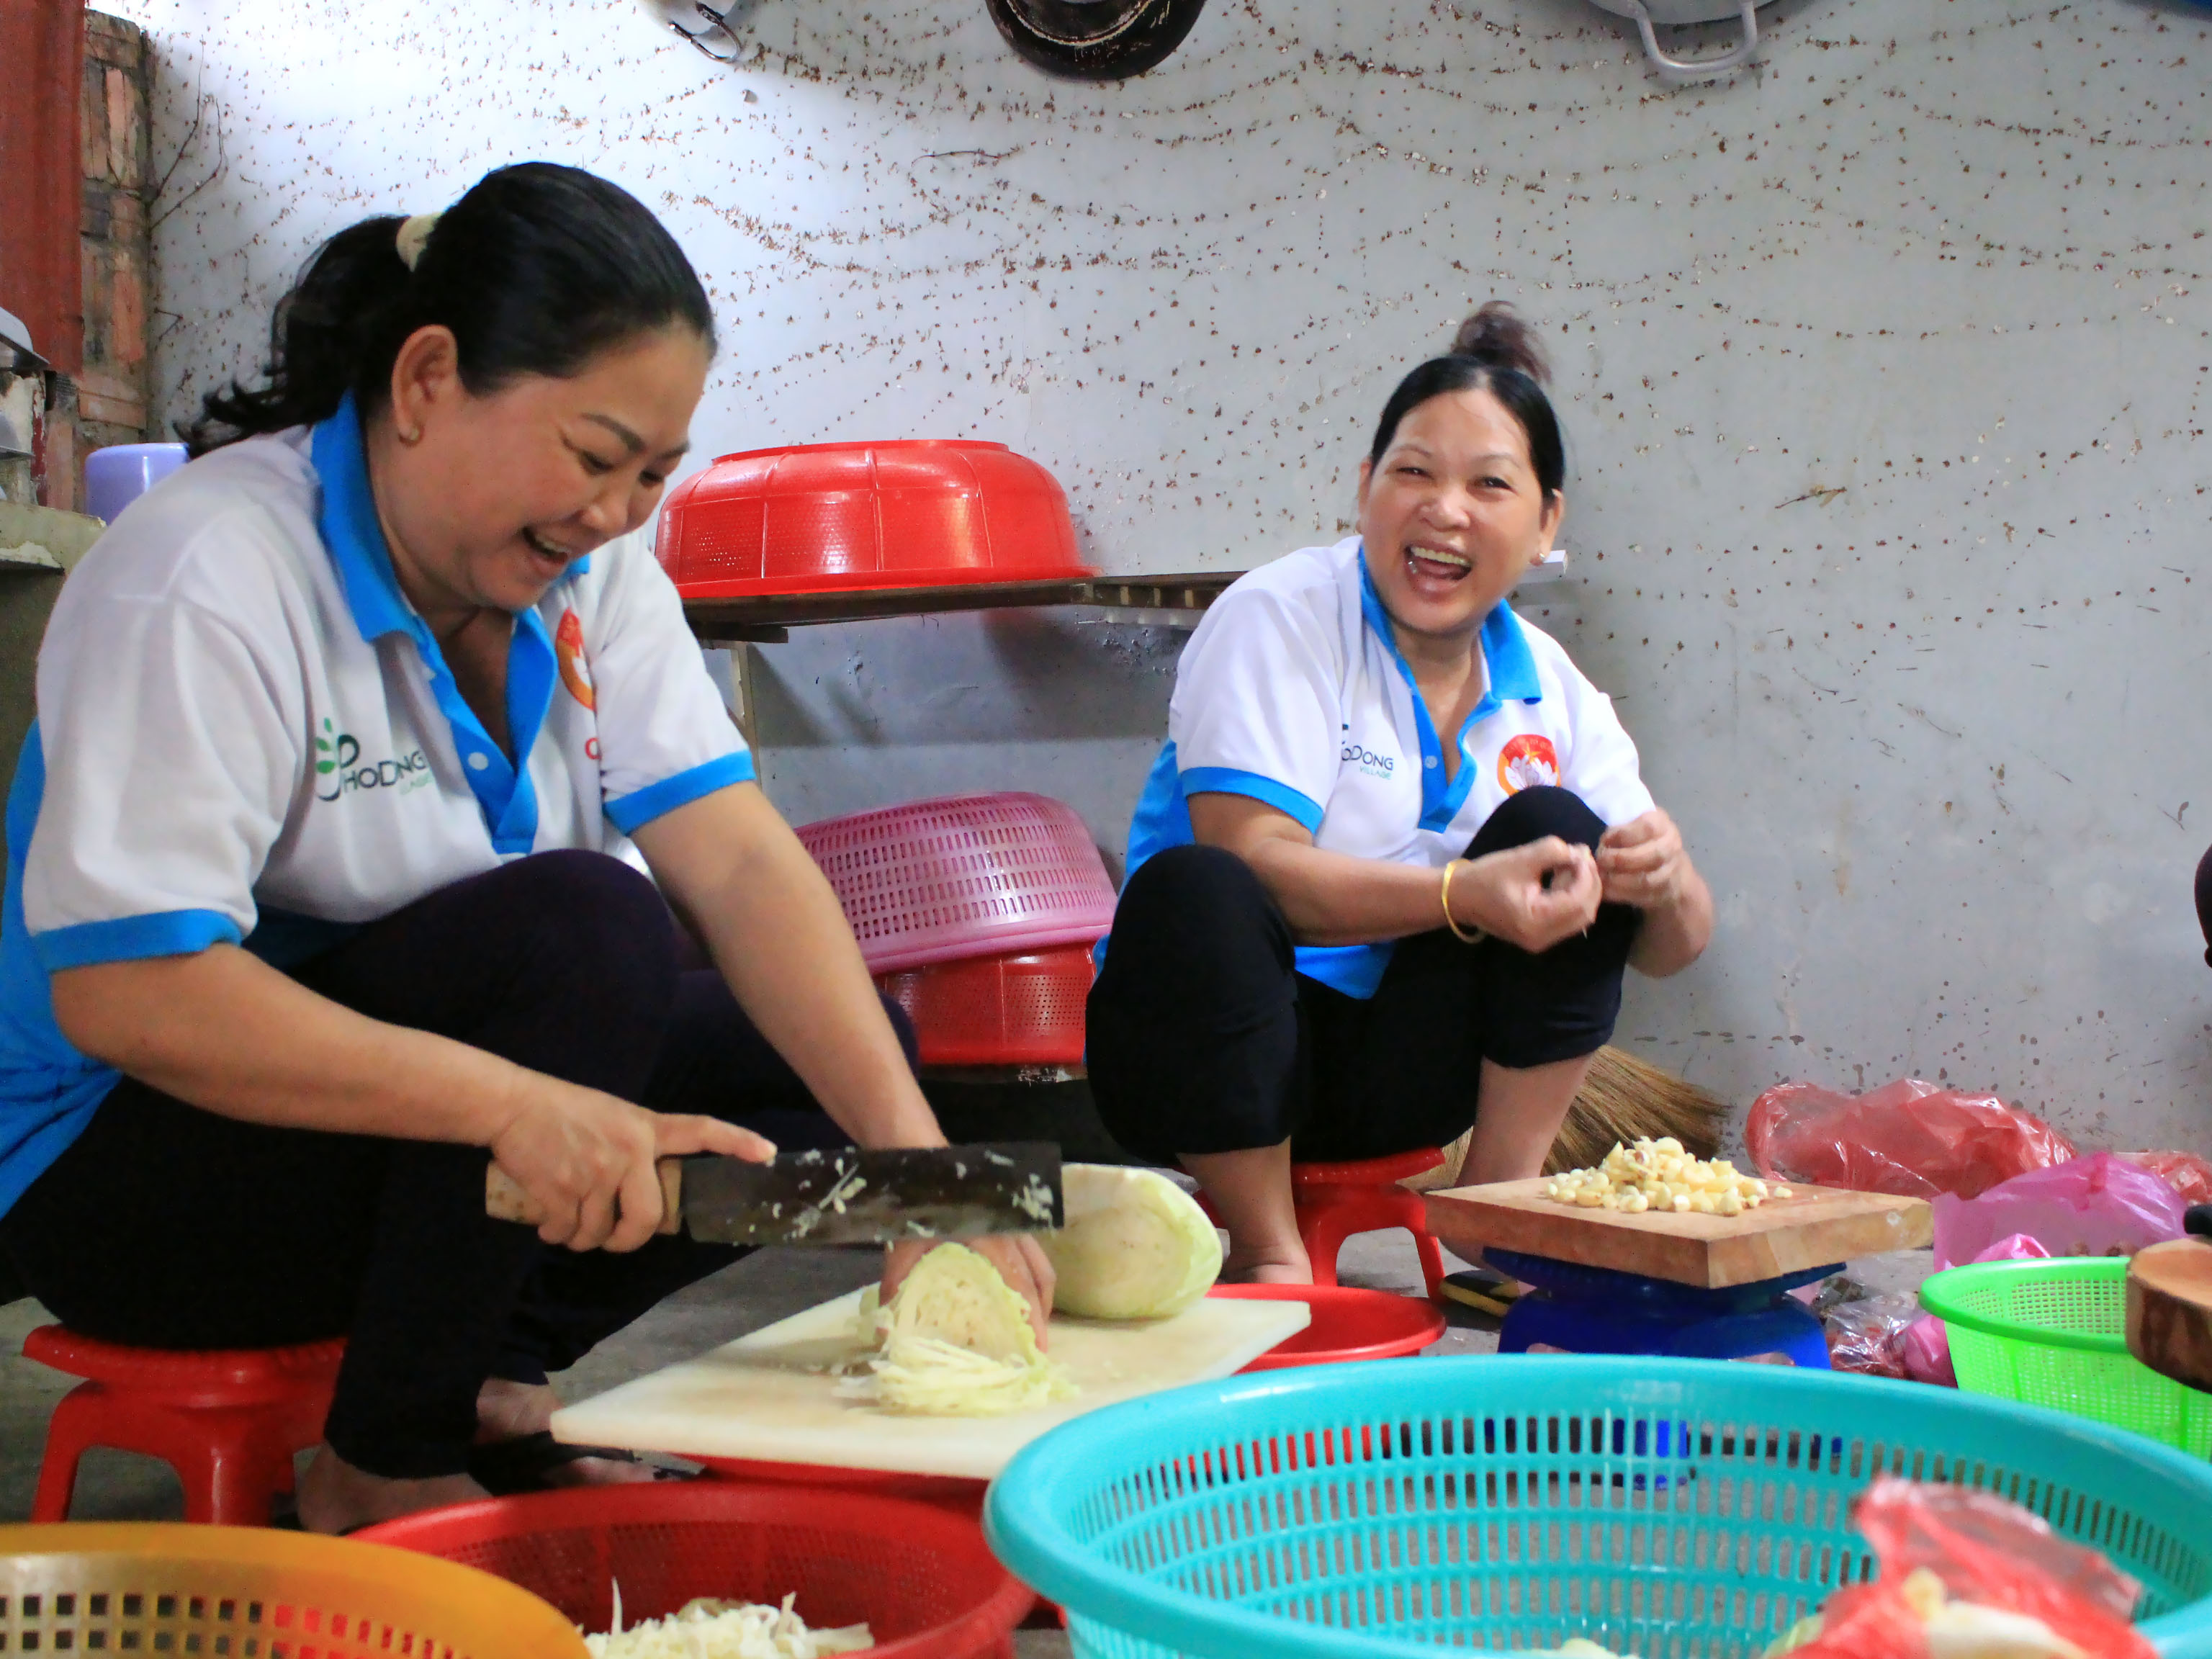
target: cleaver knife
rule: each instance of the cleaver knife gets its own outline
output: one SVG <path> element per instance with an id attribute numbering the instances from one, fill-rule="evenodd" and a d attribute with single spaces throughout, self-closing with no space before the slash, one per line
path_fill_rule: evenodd
<path id="1" fill-rule="evenodd" d="M 933 1148 L 816 1151 L 781 1153 L 766 1164 L 715 1155 L 662 1158 L 658 1164 L 663 1198 L 662 1235 L 684 1231 L 696 1241 L 740 1244 L 889 1243 L 922 1238 L 957 1238 L 1058 1228 L 1064 1219 L 1060 1150 L 1053 1142 L 1016 1142 Z M 534 1225 L 541 1218 L 523 1188 L 495 1164 L 487 1171 L 486 1212 L 493 1218 Z"/>

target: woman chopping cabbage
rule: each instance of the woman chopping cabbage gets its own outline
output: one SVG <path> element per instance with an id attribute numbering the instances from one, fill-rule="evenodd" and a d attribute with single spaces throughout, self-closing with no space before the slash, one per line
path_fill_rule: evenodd
<path id="1" fill-rule="evenodd" d="M 327 1532 L 496 1489 L 643 1478 L 645 1468 L 551 1445 L 548 1376 L 677 1288 L 743 1252 L 656 1235 L 655 1156 L 706 1152 L 761 1158 L 784 1144 L 944 1144 L 828 884 L 767 801 L 641 530 L 686 446 L 715 342 L 705 291 L 669 234 L 630 196 L 586 173 L 537 163 L 492 173 L 438 219 L 372 218 L 325 243 L 277 311 L 267 384 L 209 398 L 192 462 L 125 513 L 69 580 L 40 651 L 34 726 L 10 795 L 0 1000 L 0 1243 L 54 1314 L 85 1334 L 131 1345 L 207 1350 L 348 1338 L 325 1440 L 300 1486 L 302 1523 Z M 978 1242 L 1042 1329 L 1051 1271 L 1030 1240 Z M 519 1181 L 546 1219 L 535 1231 L 484 1215 L 487 1160 Z M 702 944 L 714 969 L 686 970 L 683 933 Z M 886 1277 L 902 1277 L 921 1248 L 901 1246 Z"/>
<path id="2" fill-rule="evenodd" d="M 1450 352 L 1412 371 L 1390 398 L 1358 479 L 1358 534 L 1332 547 L 1306 549 L 1249 573 L 1215 602 L 1184 652 L 1170 707 L 1170 735 L 1131 827 L 1128 877 L 1089 1007 L 1089 1068 L 1105 1124 L 1133 1152 L 1183 1166 L 1206 1188 L 1231 1236 L 1227 1276 L 1275 1283 L 1311 1279 L 1292 1212 L 1291 1162 L 1361 1158 L 1448 1144 L 1473 1127 L 1463 1179 L 1472 1184 L 1537 1175 L 1593 1054 L 1612 1034 L 1626 963 L 1664 976 L 1693 962 L 1711 936 L 1711 901 L 1674 828 L 1640 781 L 1636 750 L 1611 708 L 1555 641 L 1515 617 L 1505 597 L 1553 544 L 1565 512 L 1563 446 L 1540 357 L 1509 307 L 1492 302 L 1462 326 Z"/>

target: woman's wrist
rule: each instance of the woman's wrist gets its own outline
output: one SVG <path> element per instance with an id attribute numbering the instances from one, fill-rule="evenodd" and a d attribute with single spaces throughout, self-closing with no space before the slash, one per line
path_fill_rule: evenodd
<path id="1" fill-rule="evenodd" d="M 1441 886 L 1441 902 L 1446 927 L 1461 941 L 1470 945 L 1480 943 L 1486 936 L 1485 928 L 1468 918 L 1463 905 L 1455 902 L 1455 879 L 1461 872 L 1472 868 L 1471 860 L 1455 858 L 1444 866 Z"/>

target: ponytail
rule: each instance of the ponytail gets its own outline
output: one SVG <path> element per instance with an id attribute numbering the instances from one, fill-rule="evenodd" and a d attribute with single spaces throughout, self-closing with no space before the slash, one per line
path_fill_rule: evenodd
<path id="1" fill-rule="evenodd" d="M 621 188 L 579 169 L 536 161 L 489 173 L 422 234 L 422 222 L 382 215 L 340 231 L 317 251 L 275 310 L 263 383 L 250 387 L 237 380 L 205 398 L 198 418 L 179 428 L 194 456 L 247 437 L 328 419 L 350 391 L 366 414 L 386 402 L 392 366 L 404 341 L 422 326 L 443 325 L 455 335 L 462 384 L 481 397 L 523 375 L 571 376 L 604 349 L 663 327 L 685 326 L 712 351 L 716 334 L 705 289 L 678 244 L 648 210 Z M 416 256 L 411 269 L 399 246 L 402 227 L 411 228 Z"/>

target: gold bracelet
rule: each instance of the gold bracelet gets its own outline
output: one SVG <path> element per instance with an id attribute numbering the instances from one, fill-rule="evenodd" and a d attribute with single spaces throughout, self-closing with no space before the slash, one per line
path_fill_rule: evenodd
<path id="1" fill-rule="evenodd" d="M 1449 861 L 1444 868 L 1442 887 L 1442 904 L 1446 925 L 1454 936 L 1463 943 L 1474 945 L 1482 942 L 1486 935 L 1478 927 L 1464 932 L 1451 912 L 1449 902 L 1449 889 L 1454 870 L 1468 860 L 1455 858 Z"/>

